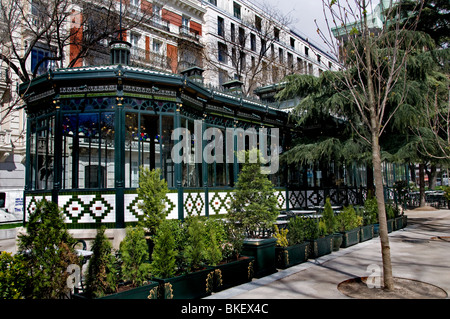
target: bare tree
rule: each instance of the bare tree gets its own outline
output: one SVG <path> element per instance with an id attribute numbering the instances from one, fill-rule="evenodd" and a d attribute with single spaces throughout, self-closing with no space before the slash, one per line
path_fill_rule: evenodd
<path id="1" fill-rule="evenodd" d="M 145 3 L 138 6 L 129 1 L 107 0 L 74 0 L 70 1 L 60 0 L 1 0 L 0 5 L 0 38 L 2 42 L 0 49 L 0 59 L 2 66 L 8 68 L 10 78 L 16 78 L 21 82 L 26 82 L 36 77 L 42 72 L 54 67 L 66 67 L 81 66 L 84 62 L 94 64 L 99 61 L 94 58 L 100 56 L 102 63 L 109 63 L 109 55 L 107 49 L 107 45 L 110 40 L 116 39 L 127 31 L 145 24 L 149 26 L 155 25 L 156 12 L 150 4 Z M 8 116 L 20 103 L 20 97 L 14 97 L 8 105 L 8 110 L 3 111 L 2 121 L 8 120 Z M 12 92 L 11 87 L 14 81 L 10 81 L 9 86 L 4 92 Z M 160 9 L 164 6 L 161 2 Z"/>
<path id="2" fill-rule="evenodd" d="M 391 0 L 387 7 L 382 8 L 382 25 L 374 26 L 368 16 L 373 9 L 372 0 L 322 0 L 323 8 L 328 30 L 318 30 L 319 34 L 335 56 L 340 58 L 344 68 L 344 72 L 330 73 L 336 92 L 341 93 L 343 97 L 351 99 L 354 109 L 359 118 L 359 124 L 351 123 L 356 133 L 364 140 L 371 145 L 375 189 L 378 206 L 378 213 L 380 228 L 380 237 L 383 266 L 383 273 L 384 289 L 389 290 L 394 289 L 389 239 L 388 235 L 384 200 L 380 144 L 380 137 L 388 126 L 398 108 L 402 103 L 403 92 L 407 57 L 415 45 L 411 32 L 415 24 L 409 24 L 408 29 L 398 18 L 399 7 L 393 6 Z M 421 10 L 421 2 L 418 1 L 416 10 Z M 333 37 L 332 28 L 337 36 Z M 397 103 L 391 103 L 395 97 Z M 381 6 L 386 2 L 380 1 Z"/>
<path id="3" fill-rule="evenodd" d="M 228 70 L 234 74 L 229 75 L 229 79 L 236 78 L 243 82 L 242 93 L 247 97 L 258 86 L 276 82 L 280 80 L 286 75 L 295 71 L 294 62 L 288 65 L 285 50 L 283 50 L 282 58 L 274 49 L 276 43 L 281 44 L 280 34 L 286 32 L 286 28 L 292 23 L 292 19 L 289 14 L 285 15 L 281 13 L 272 6 L 267 5 L 262 5 L 262 15 L 255 14 L 242 18 L 241 23 L 237 24 L 233 23 L 233 27 L 221 25 L 221 21 L 217 21 L 217 27 L 218 42 L 210 41 L 206 45 L 203 58 L 205 62 L 205 67 L 215 71 L 223 70 Z M 227 67 L 217 63 L 218 57 Z"/>

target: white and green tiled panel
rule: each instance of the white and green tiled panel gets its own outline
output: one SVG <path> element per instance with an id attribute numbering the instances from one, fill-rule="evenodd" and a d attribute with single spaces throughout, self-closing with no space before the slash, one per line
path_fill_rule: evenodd
<path id="1" fill-rule="evenodd" d="M 143 211 L 138 207 L 138 203 L 143 201 L 138 199 L 138 193 L 126 193 L 124 197 L 124 205 L 125 221 L 126 223 L 133 222 L 137 222 L 142 214 L 143 216 Z M 166 196 L 166 209 L 168 213 L 167 219 L 178 219 L 178 207 L 177 203 L 178 193 L 168 193 Z"/>

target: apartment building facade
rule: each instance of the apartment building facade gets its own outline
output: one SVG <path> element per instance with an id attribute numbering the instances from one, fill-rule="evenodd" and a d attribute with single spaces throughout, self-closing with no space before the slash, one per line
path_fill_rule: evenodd
<path id="1" fill-rule="evenodd" d="M 205 80 L 212 85 L 219 87 L 228 81 L 235 80 L 241 81 L 246 95 L 251 95 L 256 88 L 277 83 L 285 76 L 292 73 L 309 74 L 317 76 L 324 70 L 337 70 L 339 64 L 325 53 L 310 43 L 286 25 L 289 20 L 289 16 L 284 16 L 275 8 L 258 6 L 250 1 L 232 0 L 201 0 L 201 6 L 206 9 L 202 41 L 204 45 L 204 57 Z"/>

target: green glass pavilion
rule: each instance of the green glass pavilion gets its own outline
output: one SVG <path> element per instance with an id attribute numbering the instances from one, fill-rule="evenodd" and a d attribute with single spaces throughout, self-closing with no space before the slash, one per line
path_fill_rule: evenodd
<path id="1" fill-rule="evenodd" d="M 26 177 L 24 195 L 24 222 L 39 200 L 44 198 L 54 201 L 62 208 L 69 228 L 97 228 L 100 224 L 110 228 L 122 228 L 137 221 L 142 213 L 138 207 L 139 167 L 159 168 L 170 189 L 166 199 L 168 218 L 182 219 L 189 214 L 209 215 L 226 213 L 240 167 L 235 157 L 231 160 L 210 162 L 194 160 L 196 150 L 204 150 L 208 143 L 202 135 L 208 128 L 216 128 L 222 132 L 223 139 L 215 142 L 225 145 L 229 136 L 224 132 L 228 129 L 267 129 L 270 141 L 272 128 L 279 128 L 279 153 L 289 148 L 298 131 L 289 114 L 287 103 L 277 107 L 264 101 L 263 95 L 271 97 L 274 88 L 260 88 L 261 100 L 242 98 L 239 81 L 226 82 L 221 90 L 207 87 L 203 82 L 201 68 L 193 67 L 178 75 L 128 66 L 130 44 L 121 40 L 111 44 L 111 65 L 61 69 L 48 72 L 19 87 L 27 113 L 27 140 Z M 334 204 L 344 205 L 360 203 L 365 190 L 362 184 L 348 183 L 344 185 L 328 183 L 331 163 L 322 163 L 314 167 L 288 166 L 281 163 L 277 172 L 269 176 L 275 187 L 280 210 L 322 205 L 328 195 Z M 186 128 L 190 134 L 191 156 L 182 163 L 172 160 L 171 151 L 180 138 L 172 138 L 172 132 L 177 128 Z M 235 134 L 233 144 L 235 148 L 239 137 Z"/>

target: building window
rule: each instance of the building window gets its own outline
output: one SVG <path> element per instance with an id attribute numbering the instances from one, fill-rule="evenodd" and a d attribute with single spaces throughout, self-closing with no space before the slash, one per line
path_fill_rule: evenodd
<path id="1" fill-rule="evenodd" d="M 319 55 L 317 55 L 317 61 L 320 65 L 321 61 L 321 56 Z"/>
<path id="2" fill-rule="evenodd" d="M 106 184 L 106 179 L 105 168 L 104 166 L 96 165 L 88 165 L 85 169 L 85 188 L 104 188 Z"/>
<path id="3" fill-rule="evenodd" d="M 218 35 L 223 37 L 225 36 L 224 19 L 222 17 L 218 17 L 217 24 Z"/>
<path id="4" fill-rule="evenodd" d="M 228 73 L 224 70 L 219 70 L 218 74 L 219 78 L 219 85 L 221 86 L 228 81 Z"/>
<path id="5" fill-rule="evenodd" d="M 329 69 L 332 69 L 333 64 L 331 63 L 333 62 L 328 62 L 328 65 Z"/>
<path id="6" fill-rule="evenodd" d="M 233 42 L 233 44 L 236 40 L 235 34 L 236 32 L 235 28 L 235 24 L 231 23 L 230 28 L 231 38 L 231 42 Z"/>
<path id="7" fill-rule="evenodd" d="M 246 41 L 245 36 L 245 32 L 244 28 L 240 27 L 239 28 L 239 44 L 244 47 L 245 47 L 245 43 Z"/>
<path id="8" fill-rule="evenodd" d="M 131 0 L 130 2 L 131 6 L 133 6 L 139 8 L 140 6 L 140 0 Z"/>
<path id="9" fill-rule="evenodd" d="M 266 56 L 267 46 L 267 41 L 265 40 L 261 40 L 261 54 L 262 56 Z"/>
<path id="10" fill-rule="evenodd" d="M 35 68 L 38 67 L 37 72 L 37 76 L 46 72 L 54 66 L 54 62 L 50 60 L 47 60 L 43 62 L 38 66 L 38 65 L 44 58 L 51 57 L 54 55 L 49 51 L 45 49 L 35 48 L 33 48 L 31 54 L 31 72 L 34 72 Z"/>
<path id="11" fill-rule="evenodd" d="M 309 48 L 307 47 L 305 47 L 304 50 L 306 56 L 309 56 Z"/>
<path id="12" fill-rule="evenodd" d="M 295 39 L 291 37 L 290 40 L 290 45 L 292 49 L 295 49 Z"/>
<path id="13" fill-rule="evenodd" d="M 288 66 L 292 71 L 294 68 L 294 61 L 293 56 L 292 54 L 288 52 L 287 57 L 288 62 Z"/>
<path id="14" fill-rule="evenodd" d="M 153 12 L 153 16 L 156 18 L 161 18 L 162 7 L 159 5 L 155 3 L 154 2 L 152 8 Z"/>
<path id="15" fill-rule="evenodd" d="M 262 28 L 262 21 L 261 17 L 260 17 L 256 15 L 255 16 L 255 26 L 257 30 L 261 32 Z"/>
<path id="16" fill-rule="evenodd" d="M 240 5 L 235 2 L 233 2 L 233 9 L 234 17 L 239 18 L 237 19 L 241 19 L 241 5 Z"/>
<path id="17" fill-rule="evenodd" d="M 255 34 L 251 34 L 250 41 L 251 39 L 251 49 L 252 51 L 256 51 L 256 38 Z"/>
<path id="18" fill-rule="evenodd" d="M 227 63 L 227 46 L 224 44 L 219 42 L 218 45 L 218 61 L 220 62 Z"/>
<path id="19" fill-rule="evenodd" d="M 210 3 L 214 5 L 217 6 L 217 0 L 209 0 L 209 4 Z"/>
<path id="20" fill-rule="evenodd" d="M 279 29 L 275 27 L 274 30 L 274 38 L 276 41 L 280 41 L 280 31 Z"/>
<path id="21" fill-rule="evenodd" d="M 152 47 L 153 52 L 160 54 L 161 52 L 162 43 L 161 42 L 157 40 L 153 40 Z"/>
<path id="22" fill-rule="evenodd" d="M 284 63 L 284 53 L 282 48 L 279 48 L 279 63 Z"/>

